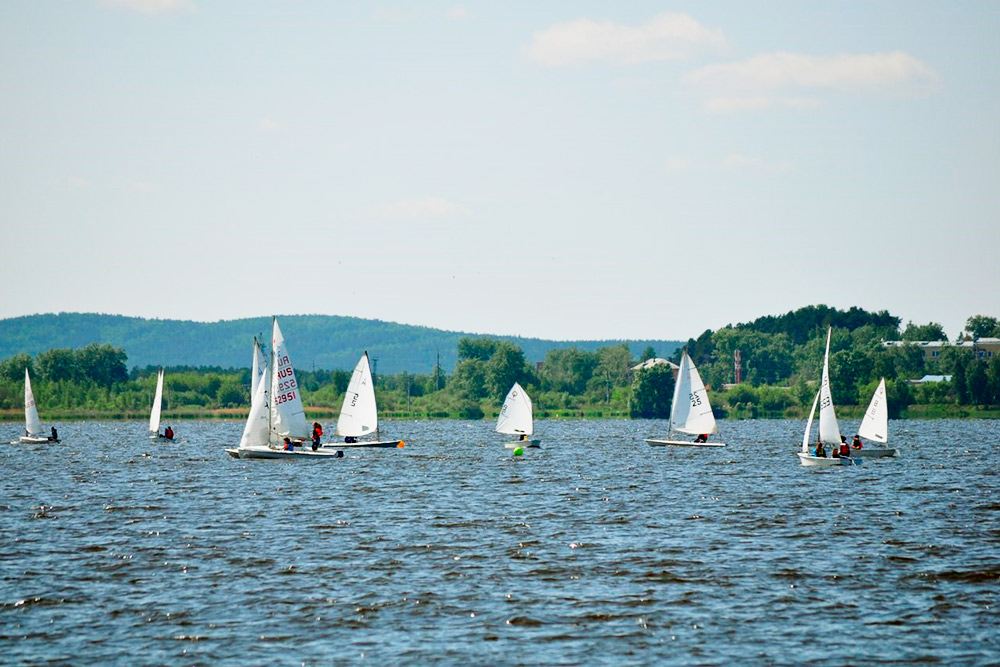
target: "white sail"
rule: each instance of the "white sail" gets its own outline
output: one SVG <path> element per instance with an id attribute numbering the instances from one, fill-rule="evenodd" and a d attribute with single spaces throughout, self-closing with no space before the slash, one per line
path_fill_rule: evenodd
<path id="1" fill-rule="evenodd" d="M 818 391 L 814 399 L 803 437 L 802 448 L 802 452 L 808 454 L 810 451 L 810 441 L 811 431 L 816 409 L 820 396 L 820 392 Z"/>
<path id="2" fill-rule="evenodd" d="M 718 427 L 710 405 L 705 387 L 695 366 L 685 350 L 682 357 L 671 408 L 671 428 L 677 431 L 694 435 L 715 433 Z"/>
<path id="3" fill-rule="evenodd" d="M 161 409 L 164 375 L 164 371 L 161 369 L 158 374 L 157 382 L 149 422 L 149 430 L 150 434 L 158 434 L 159 430 L 161 415 Z"/>
<path id="4" fill-rule="evenodd" d="M 272 405 L 270 422 L 272 438 L 276 443 L 286 437 L 305 440 L 310 436 L 310 429 L 305 417 L 299 388 L 284 337 L 275 318 L 273 323 L 271 377 L 269 398 Z"/>
<path id="5" fill-rule="evenodd" d="M 339 417 L 336 426 L 336 435 L 350 437 L 358 437 L 377 431 L 377 408 L 368 355 L 365 351 L 355 368 L 346 391 Z"/>
<path id="6" fill-rule="evenodd" d="M 252 398 L 250 411 L 240 443 L 239 447 L 243 449 L 249 446 L 266 446 L 269 442 L 269 436 L 270 426 L 269 422 L 268 385 L 262 381 L 258 386 Z"/>
<path id="7" fill-rule="evenodd" d="M 504 400 L 497 422 L 496 431 L 505 434 L 521 434 L 532 435 L 533 429 L 532 404 L 530 398 L 520 385 L 516 381 Z"/>
<path id="8" fill-rule="evenodd" d="M 885 382 L 884 378 L 882 378 L 872 398 L 858 431 L 859 435 L 864 438 L 886 444 L 888 440 L 888 417 Z"/>
<path id="9" fill-rule="evenodd" d="M 255 336 L 254 338 L 251 377 L 251 401 L 256 393 L 258 385 L 262 379 L 267 369 L 267 365 L 260 342 Z"/>
<path id="10" fill-rule="evenodd" d="M 26 367 L 25 372 L 24 399 L 25 401 L 25 428 L 29 435 L 39 437 L 42 435 L 42 429 L 31 386 L 29 374 Z"/>
<path id="11" fill-rule="evenodd" d="M 839 446 L 841 442 L 840 432 L 831 395 L 829 372 L 829 355 L 832 326 L 828 331 L 828 336 L 822 374 L 820 392 L 820 409 L 819 422 L 820 440 L 825 443 Z"/>

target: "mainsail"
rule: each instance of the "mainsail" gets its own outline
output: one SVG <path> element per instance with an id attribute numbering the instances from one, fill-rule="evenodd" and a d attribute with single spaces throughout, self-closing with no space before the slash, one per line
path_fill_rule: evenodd
<path id="1" fill-rule="evenodd" d="M 505 399 L 497 421 L 496 431 L 505 434 L 522 434 L 531 435 L 533 431 L 532 403 L 527 394 L 519 384 L 515 382 Z"/>
<path id="2" fill-rule="evenodd" d="M 25 401 L 25 425 L 26 430 L 30 436 L 40 437 L 42 434 L 42 428 L 31 386 L 29 374 L 26 367 L 25 372 L 24 399 Z"/>
<path id="3" fill-rule="evenodd" d="M 859 435 L 864 438 L 886 444 L 888 440 L 888 416 L 885 381 L 883 377 L 872 398 L 858 431 Z"/>
<path id="4" fill-rule="evenodd" d="M 673 430 L 689 434 L 708 434 L 717 432 L 717 424 L 710 405 L 705 387 L 695 366 L 685 350 L 682 357 L 672 402 L 670 423 Z"/>
<path id="5" fill-rule="evenodd" d="M 279 442 L 285 437 L 297 440 L 306 440 L 310 435 L 310 429 L 305 417 L 299 389 L 284 337 L 275 317 L 273 324 L 271 373 L 270 402 L 272 406 L 270 422 L 272 441 Z"/>
<path id="6" fill-rule="evenodd" d="M 161 408 L 164 377 L 164 371 L 161 369 L 158 374 L 157 382 L 149 422 L 149 430 L 150 434 L 158 434 L 159 430 L 161 415 Z"/>
<path id="7" fill-rule="evenodd" d="M 378 426 L 377 415 L 377 407 L 368 355 L 366 351 L 357 363 L 346 391 L 339 417 L 336 426 L 336 434 L 345 437 L 359 437 L 376 431 Z"/>
<path id="8" fill-rule="evenodd" d="M 820 398 L 819 435 L 822 442 L 839 446 L 841 442 L 841 436 L 832 399 L 829 375 L 829 354 L 832 331 L 829 327 L 821 381 Z"/>

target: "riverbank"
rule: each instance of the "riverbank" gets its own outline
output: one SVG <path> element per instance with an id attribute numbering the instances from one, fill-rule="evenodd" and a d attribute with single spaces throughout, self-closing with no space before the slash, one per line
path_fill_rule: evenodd
<path id="1" fill-rule="evenodd" d="M 1000 408 L 987 408 L 967 406 L 936 405 L 912 405 L 902 411 L 896 419 L 1000 419 Z M 148 412 L 127 411 L 62 410 L 43 411 L 43 422 L 47 424 L 56 422 L 92 420 L 109 421 L 131 421 L 148 419 Z M 160 423 L 189 420 L 246 420 L 248 408 L 225 408 L 221 409 L 192 409 L 163 412 Z M 416 411 L 382 411 L 379 417 L 384 420 L 425 420 L 480 419 L 490 421 L 497 419 L 498 412 L 484 412 L 481 416 L 441 411 L 432 412 Z M 599 419 L 629 419 L 629 414 L 612 410 L 541 410 L 535 412 L 535 419 L 576 420 Z M 720 420 L 775 419 L 805 419 L 807 415 L 799 413 L 797 407 L 782 411 L 772 411 L 744 409 L 717 415 Z M 337 419 L 339 411 L 321 407 L 306 407 L 307 420 L 328 421 Z M 839 419 L 860 420 L 865 412 L 862 406 L 838 406 L 837 413 Z M 0 409 L 0 422 L 23 422 L 25 413 L 22 409 Z"/>

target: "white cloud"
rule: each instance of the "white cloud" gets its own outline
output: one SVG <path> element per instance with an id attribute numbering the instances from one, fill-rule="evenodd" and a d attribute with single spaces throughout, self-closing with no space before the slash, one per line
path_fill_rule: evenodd
<path id="1" fill-rule="evenodd" d="M 757 173 L 782 173 L 790 171 L 794 169 L 794 164 L 789 161 L 770 161 L 757 157 L 740 154 L 730 154 L 725 157 L 722 164 L 726 169 L 733 170 L 740 170 L 749 171 Z"/>
<path id="2" fill-rule="evenodd" d="M 404 200 L 386 204 L 375 207 L 369 211 L 371 217 L 390 220 L 416 220 L 432 218 L 448 218 L 460 216 L 469 213 L 468 209 L 461 205 L 439 197 L 427 197 L 419 200 Z"/>
<path id="3" fill-rule="evenodd" d="M 708 98 L 704 106 L 705 110 L 715 112 L 754 111 L 777 107 L 807 109 L 821 103 L 816 97 L 795 95 L 802 92 L 819 93 L 874 94 L 896 96 L 911 96 L 933 93 L 938 86 L 939 76 L 930 68 L 906 52 L 896 51 L 889 53 L 863 54 L 843 54 L 827 57 L 819 57 L 783 52 L 757 55 L 745 61 L 707 66 L 694 71 L 684 77 L 684 83 Z"/>
<path id="4" fill-rule="evenodd" d="M 606 21 L 600 22 L 584 18 L 557 25 L 535 33 L 531 43 L 525 50 L 525 54 L 531 61 L 554 67 L 572 66 L 590 62 L 609 62 L 619 64 L 636 64 L 654 61 L 684 60 L 705 49 L 718 50 L 726 46 L 723 31 L 707 29 L 687 14 L 666 12 L 639 26 L 628 26 Z"/>
<path id="5" fill-rule="evenodd" d="M 115 9 L 122 9 L 144 14 L 161 14 L 187 12 L 193 12 L 197 10 L 193 0 L 98 0 L 99 6 Z"/>

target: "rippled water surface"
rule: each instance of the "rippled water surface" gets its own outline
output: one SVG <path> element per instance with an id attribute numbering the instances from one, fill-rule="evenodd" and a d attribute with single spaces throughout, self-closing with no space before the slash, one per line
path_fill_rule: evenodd
<path id="1" fill-rule="evenodd" d="M 666 433 L 663 421 L 542 421 L 535 425 L 544 447 L 514 459 L 487 422 L 391 422 L 382 433 L 407 440 L 405 450 L 350 450 L 342 460 L 311 461 L 235 461 L 222 451 L 238 442 L 242 422 L 177 423 L 179 443 L 150 444 L 143 423 L 78 423 L 59 425 L 63 445 L 3 445 L 0 451 L 0 664 L 312 664 L 348 663 L 816 665 L 873 664 L 1000 664 L 1000 424 L 994 421 L 894 422 L 891 427 L 901 458 L 866 461 L 862 468 L 803 469 L 794 455 L 803 425 L 797 421 L 722 422 L 725 450 L 650 448 L 642 439 Z M 3 442 L 17 437 L 18 425 L 0 425 Z"/>

